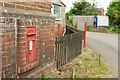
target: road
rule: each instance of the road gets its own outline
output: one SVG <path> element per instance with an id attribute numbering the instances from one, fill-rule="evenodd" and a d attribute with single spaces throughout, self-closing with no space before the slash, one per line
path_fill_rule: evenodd
<path id="1" fill-rule="evenodd" d="M 105 62 L 112 70 L 115 74 L 118 74 L 118 35 L 116 34 L 111 34 L 103 33 L 91 32 L 87 32 L 87 47 L 88 47 L 93 50 L 98 54 L 101 54 L 102 57 Z"/>

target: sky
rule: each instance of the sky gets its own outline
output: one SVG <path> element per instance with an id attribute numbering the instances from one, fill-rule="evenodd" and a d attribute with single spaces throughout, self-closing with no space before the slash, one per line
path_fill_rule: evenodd
<path id="1" fill-rule="evenodd" d="M 110 2 L 112 1 L 110 0 L 86 0 L 91 3 L 93 2 L 98 4 L 97 5 L 98 8 L 103 7 L 106 13 L 107 10 L 107 6 L 108 7 Z M 72 8 L 70 7 L 74 7 L 73 6 L 72 2 L 73 3 L 76 1 L 81 1 L 79 0 L 61 0 L 66 6 L 66 12 L 67 12 Z"/>

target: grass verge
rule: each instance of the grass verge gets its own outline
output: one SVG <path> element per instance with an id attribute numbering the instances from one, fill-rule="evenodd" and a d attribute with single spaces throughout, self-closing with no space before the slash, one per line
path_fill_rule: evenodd
<path id="1" fill-rule="evenodd" d="M 113 73 L 112 72 L 109 67 L 105 64 L 103 60 L 99 58 L 100 57 L 96 54 L 95 53 L 95 52 L 87 48 L 83 50 L 81 55 L 76 58 L 67 64 L 57 71 L 53 72 L 55 73 L 49 74 L 49 78 L 72 78 L 70 77 L 79 78 L 101 78 L 107 76 L 105 75 L 109 75 Z"/>

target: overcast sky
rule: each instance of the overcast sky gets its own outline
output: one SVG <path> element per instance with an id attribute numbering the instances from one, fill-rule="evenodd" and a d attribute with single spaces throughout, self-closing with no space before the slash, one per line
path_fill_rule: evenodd
<path id="1" fill-rule="evenodd" d="M 112 0 L 88 0 L 86 1 L 93 2 L 97 3 L 97 7 L 103 7 L 106 13 L 106 11 L 108 6 L 111 1 Z M 71 4 L 75 2 L 76 1 L 80 1 L 78 0 L 61 0 L 66 6 L 66 12 L 68 12 L 71 8 L 72 6 L 73 8 L 73 4 Z"/>

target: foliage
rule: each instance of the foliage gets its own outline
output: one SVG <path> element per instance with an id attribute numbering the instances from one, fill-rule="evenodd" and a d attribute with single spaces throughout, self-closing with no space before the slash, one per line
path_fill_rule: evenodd
<path id="1" fill-rule="evenodd" d="M 113 26 L 112 24 L 110 27 L 109 25 L 109 29 L 113 32 L 116 33 L 120 33 L 120 26 L 116 25 Z"/>
<path id="2" fill-rule="evenodd" d="M 91 3 L 84 1 L 86 0 L 81 0 L 83 1 L 80 1 L 73 3 L 73 9 L 72 7 L 70 11 L 66 13 L 66 20 L 67 18 L 66 22 L 67 24 L 72 25 L 72 16 L 77 15 L 96 15 L 98 11 L 98 9 L 97 9 L 95 4 L 89 4 Z"/>
<path id="3" fill-rule="evenodd" d="M 60 73 L 55 73 L 55 72 L 49 75 L 54 75 L 53 79 L 54 77 L 57 78 L 71 78 L 72 74 L 73 73 L 71 73 L 73 69 L 74 71 L 73 70 L 74 74 L 74 77 L 77 78 L 84 78 L 86 80 L 86 78 L 104 78 L 105 76 L 113 74 L 111 70 L 104 62 L 102 58 L 100 60 L 100 66 L 99 63 L 99 58 L 98 54 L 94 53 L 95 52 L 91 50 L 87 48 L 83 50 L 81 55 L 80 55 L 70 62 L 62 67 L 60 70 L 61 70 L 61 75 L 58 74 Z"/>
<path id="4" fill-rule="evenodd" d="M 67 12 L 66 15 L 66 22 L 67 24 L 72 26 L 72 17 L 70 17 L 74 15 L 74 14 L 70 12 Z"/>
<path id="5" fill-rule="evenodd" d="M 91 3 L 84 1 L 80 1 L 82 2 L 77 2 L 73 3 L 74 7 L 70 10 L 70 12 L 76 15 L 96 15 L 98 11 L 95 4 L 89 4 Z"/>
<path id="6" fill-rule="evenodd" d="M 107 10 L 107 14 L 105 15 L 109 16 L 110 20 L 110 25 L 120 25 L 120 1 L 116 2 L 111 2 Z"/>
<path id="7" fill-rule="evenodd" d="M 46 72 L 44 72 L 41 76 L 42 79 L 47 78 L 49 78 L 48 73 Z"/>
<path id="8" fill-rule="evenodd" d="M 108 28 L 113 32 L 120 33 L 120 1 L 115 1 L 117 2 L 112 1 L 107 9 L 107 11 L 106 15 L 110 17 L 109 18 L 110 26 Z"/>
<path id="9" fill-rule="evenodd" d="M 90 31 L 92 27 L 93 26 L 87 26 L 86 29 L 88 31 Z"/>
<path id="10" fill-rule="evenodd" d="M 68 20 L 66 22 L 67 24 L 72 26 L 73 25 L 72 22 L 72 18 L 68 18 Z"/>
<path id="11" fill-rule="evenodd" d="M 74 14 L 70 12 L 67 12 L 66 15 L 67 21 L 70 17 L 71 16 L 75 15 Z"/>

